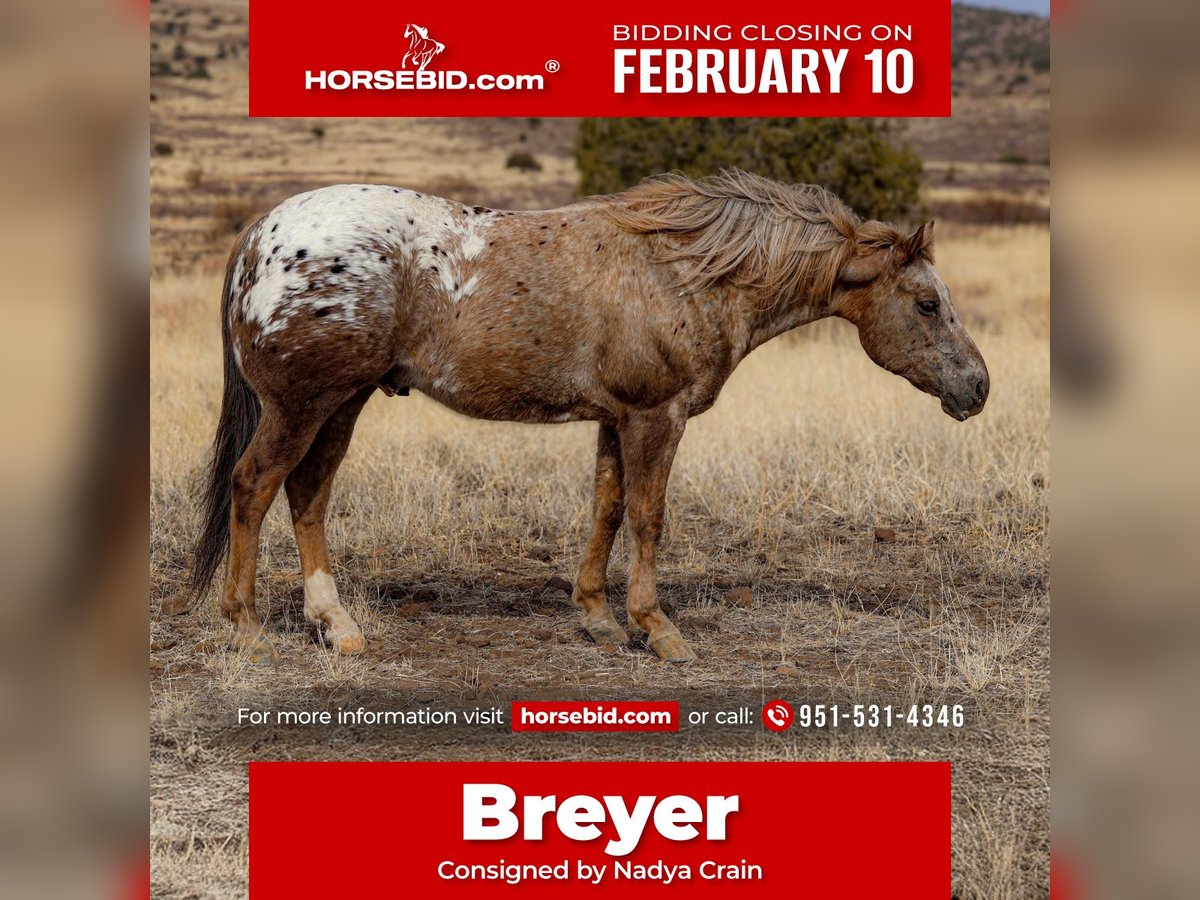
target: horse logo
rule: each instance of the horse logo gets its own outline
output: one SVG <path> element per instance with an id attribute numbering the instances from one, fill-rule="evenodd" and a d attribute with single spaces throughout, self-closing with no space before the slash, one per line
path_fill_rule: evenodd
<path id="1" fill-rule="evenodd" d="M 428 29 L 415 24 L 407 24 L 403 35 L 410 40 L 409 47 L 402 60 L 402 65 L 407 67 L 410 59 L 417 67 L 418 71 L 423 71 L 434 57 L 442 53 L 445 49 L 445 45 L 429 37 Z"/>

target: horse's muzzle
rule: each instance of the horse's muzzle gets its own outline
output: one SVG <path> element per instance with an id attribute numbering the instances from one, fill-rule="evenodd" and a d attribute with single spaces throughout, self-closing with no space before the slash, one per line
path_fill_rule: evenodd
<path id="1" fill-rule="evenodd" d="M 958 421 L 964 421 L 982 411 L 990 392 L 990 380 L 985 372 L 982 378 L 978 379 L 970 390 L 961 392 L 947 391 L 941 395 L 941 405 L 944 412 Z"/>

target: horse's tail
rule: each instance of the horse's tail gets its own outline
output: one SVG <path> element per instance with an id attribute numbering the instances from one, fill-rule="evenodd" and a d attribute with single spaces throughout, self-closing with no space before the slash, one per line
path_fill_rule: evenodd
<path id="1" fill-rule="evenodd" d="M 234 467 L 249 445 L 257 427 L 261 411 L 259 401 L 240 371 L 232 345 L 230 310 L 234 293 L 233 274 L 251 231 L 255 230 L 253 224 L 239 235 L 227 263 L 221 304 L 224 382 L 222 404 L 204 491 L 202 531 L 194 550 L 190 584 L 193 597 L 198 597 L 206 591 L 223 559 L 229 542 L 229 524 L 232 499 L 232 475 Z"/>

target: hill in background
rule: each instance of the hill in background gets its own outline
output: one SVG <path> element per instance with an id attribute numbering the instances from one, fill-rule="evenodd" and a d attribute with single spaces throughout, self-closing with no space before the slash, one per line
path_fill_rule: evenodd
<path id="1" fill-rule="evenodd" d="M 927 161 L 1018 164 L 1023 163 L 1046 164 L 1050 154 L 1050 21 L 1043 17 L 954 4 L 952 8 L 952 116 L 948 119 L 910 119 L 904 133 L 913 146 Z"/>

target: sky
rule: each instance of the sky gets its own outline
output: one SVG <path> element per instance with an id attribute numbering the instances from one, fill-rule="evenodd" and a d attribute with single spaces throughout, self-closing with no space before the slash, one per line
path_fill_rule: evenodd
<path id="1" fill-rule="evenodd" d="M 1013 12 L 1034 13 L 1045 16 L 1050 15 L 1050 0 L 963 0 L 967 5 L 1007 10 Z"/>

